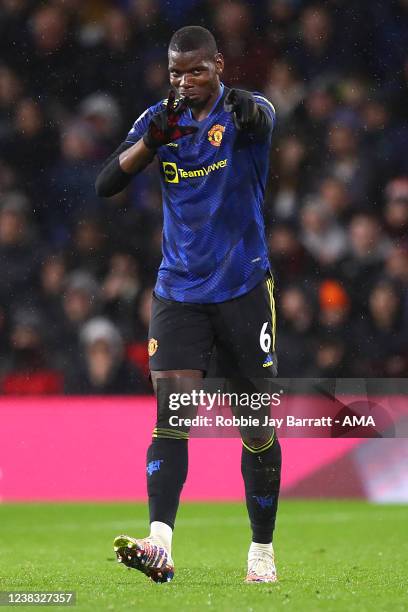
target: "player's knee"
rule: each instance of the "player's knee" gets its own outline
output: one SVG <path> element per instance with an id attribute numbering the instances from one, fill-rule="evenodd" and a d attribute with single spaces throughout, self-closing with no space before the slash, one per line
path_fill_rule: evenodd
<path id="1" fill-rule="evenodd" d="M 187 392 L 192 386 L 191 379 L 203 379 L 203 372 L 200 370 L 169 370 L 157 371 L 151 370 L 150 375 L 155 394 L 157 395 L 159 383 L 160 379 L 172 379 L 177 387 L 178 390 Z"/>
<path id="2" fill-rule="evenodd" d="M 176 370 L 174 371 L 153 371 L 151 374 L 156 393 L 157 401 L 157 417 L 156 426 L 153 433 L 154 437 L 159 438 L 166 438 L 171 437 L 177 439 L 188 439 L 189 427 L 187 424 L 195 415 L 198 407 L 192 403 L 180 402 L 180 397 L 188 395 L 192 396 L 193 389 L 197 387 L 197 381 L 202 378 L 202 372 L 195 370 Z"/>

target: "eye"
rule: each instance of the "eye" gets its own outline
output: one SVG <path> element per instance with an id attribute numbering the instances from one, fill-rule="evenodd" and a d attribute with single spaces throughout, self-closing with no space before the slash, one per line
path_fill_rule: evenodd
<path id="1" fill-rule="evenodd" d="M 192 72 L 193 75 L 196 76 L 200 75 L 202 71 L 199 69 L 194 69 Z"/>

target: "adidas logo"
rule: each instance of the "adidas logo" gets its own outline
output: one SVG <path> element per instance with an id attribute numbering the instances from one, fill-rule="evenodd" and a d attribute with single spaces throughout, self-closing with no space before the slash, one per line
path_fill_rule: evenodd
<path id="1" fill-rule="evenodd" d="M 268 354 L 265 359 L 263 363 L 263 367 L 265 368 L 273 365 L 273 360 L 271 355 L 269 354 Z"/>

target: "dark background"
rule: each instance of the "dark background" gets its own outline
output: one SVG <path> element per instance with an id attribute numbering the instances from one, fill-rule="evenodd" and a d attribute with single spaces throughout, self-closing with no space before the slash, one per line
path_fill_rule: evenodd
<path id="1" fill-rule="evenodd" d="M 148 0 L 122 2 L 66 0 L 42 2 L 3 0 L 0 4 L 0 388 L 1 394 L 98 393 L 148 393 L 146 340 L 152 289 L 161 255 L 161 208 L 156 164 L 133 181 L 127 191 L 107 201 L 96 197 L 93 183 L 102 161 L 122 140 L 139 114 L 168 93 L 166 48 L 172 33 L 183 24 L 205 25 L 213 31 L 226 60 L 225 83 L 263 92 L 275 105 L 277 114 L 265 211 L 271 260 L 277 283 L 279 372 L 282 377 L 343 376 L 408 376 L 408 0 L 303 2 L 298 0 L 164 2 Z"/>

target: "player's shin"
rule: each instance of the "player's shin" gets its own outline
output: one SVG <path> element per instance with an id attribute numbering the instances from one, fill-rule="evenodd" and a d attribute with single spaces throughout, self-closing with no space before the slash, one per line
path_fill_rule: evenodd
<path id="1" fill-rule="evenodd" d="M 246 501 L 252 532 L 252 541 L 261 544 L 270 544 L 272 541 L 275 524 L 280 486 L 281 462 L 281 451 L 278 439 L 274 435 L 263 446 L 256 448 L 243 441 L 241 468 L 245 486 Z"/>
<path id="2" fill-rule="evenodd" d="M 147 486 L 149 501 L 149 509 L 151 528 L 151 536 L 155 539 L 161 539 L 166 548 L 171 548 L 171 532 L 166 527 L 173 531 L 181 492 L 187 475 L 188 465 L 188 442 L 186 438 L 174 439 L 154 437 L 147 453 Z"/>

